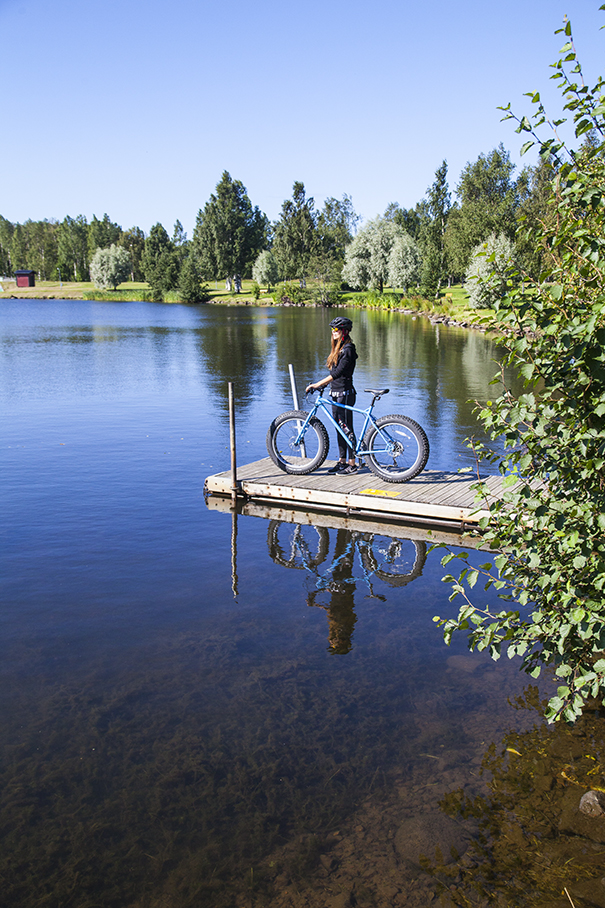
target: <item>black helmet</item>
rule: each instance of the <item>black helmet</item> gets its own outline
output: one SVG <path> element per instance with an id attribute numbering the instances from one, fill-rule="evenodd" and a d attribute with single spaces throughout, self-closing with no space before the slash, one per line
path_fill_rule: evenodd
<path id="1" fill-rule="evenodd" d="M 335 329 L 342 330 L 348 333 L 351 331 L 353 324 L 349 318 L 345 317 L 337 317 L 330 322 L 330 328 Z"/>

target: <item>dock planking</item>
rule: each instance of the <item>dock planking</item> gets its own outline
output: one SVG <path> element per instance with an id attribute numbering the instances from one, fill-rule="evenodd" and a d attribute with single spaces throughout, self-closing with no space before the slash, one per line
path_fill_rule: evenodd
<path id="1" fill-rule="evenodd" d="M 474 526 L 487 512 L 476 503 L 472 485 L 478 481 L 475 474 L 427 470 L 407 483 L 387 483 L 365 467 L 351 476 L 327 473 L 335 461 L 327 461 L 317 470 L 301 477 L 281 472 L 269 457 L 238 467 L 237 472 L 238 495 L 247 500 L 310 508 L 353 516 L 373 516 L 392 522 L 418 521 L 427 524 L 445 524 L 457 526 L 461 529 Z M 206 491 L 212 495 L 231 496 L 231 472 L 228 470 L 206 477 Z M 500 496 L 502 489 L 502 476 L 483 477 L 494 499 Z"/>

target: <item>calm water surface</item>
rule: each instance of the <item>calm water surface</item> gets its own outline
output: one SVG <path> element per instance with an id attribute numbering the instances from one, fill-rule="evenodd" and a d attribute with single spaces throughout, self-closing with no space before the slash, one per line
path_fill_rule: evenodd
<path id="1" fill-rule="evenodd" d="M 506 762 L 512 751 L 542 753 L 540 773 L 553 773 L 579 731 L 546 729 L 539 719 L 539 692 L 509 663 L 468 654 L 460 641 L 444 646 L 432 615 L 453 613 L 438 556 L 421 540 L 233 514 L 203 496 L 205 475 L 229 467 L 227 382 L 234 381 L 239 462 L 265 456 L 265 430 L 275 414 L 291 408 L 288 363 L 293 363 L 301 387 L 324 374 L 330 312 L 252 307 L 4 300 L 0 304 L 0 400 L 2 413 L 0 875 L 3 906 L 462 905 L 473 885 L 521 905 L 538 857 L 521 848 L 525 821 L 511 819 L 519 772 Z M 473 464 L 463 440 L 476 431 L 470 398 L 487 399 L 496 351 L 488 338 L 393 314 L 353 313 L 359 354 L 356 387 L 391 387 L 378 412 L 405 412 L 424 425 L 432 445 L 429 469 L 455 469 Z M 511 788 L 506 823 L 518 823 L 519 849 L 530 854 L 512 870 L 495 792 Z M 540 875 L 540 892 L 562 891 Z"/>

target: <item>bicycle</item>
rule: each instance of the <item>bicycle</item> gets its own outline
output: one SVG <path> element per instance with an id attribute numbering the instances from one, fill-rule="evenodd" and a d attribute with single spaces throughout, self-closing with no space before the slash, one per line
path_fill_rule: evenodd
<path id="1" fill-rule="evenodd" d="M 327 403 L 323 396 L 323 389 L 319 389 L 319 396 L 310 411 L 294 410 L 283 413 L 273 420 L 267 433 L 266 442 L 269 455 L 277 467 L 287 473 L 295 475 L 305 475 L 319 468 L 326 460 L 329 450 L 329 437 L 326 427 L 316 415 L 319 409 L 348 444 L 350 440 L 329 411 L 332 404 L 364 415 L 363 427 L 356 444 L 354 452 L 357 457 L 366 459 L 368 467 L 378 476 L 388 482 L 406 482 L 418 475 L 425 468 L 429 455 L 429 443 L 425 432 L 419 424 L 407 416 L 395 414 L 374 418 L 373 413 L 374 404 L 390 389 L 364 389 L 373 396 L 370 406 L 364 409 L 331 401 Z"/>
<path id="2" fill-rule="evenodd" d="M 346 544 L 343 552 L 320 574 L 318 569 L 325 561 L 329 553 L 330 537 L 328 528 L 271 520 L 268 530 L 268 544 L 270 556 L 275 563 L 287 568 L 304 569 L 316 577 L 316 590 L 330 589 L 341 562 L 357 552 L 364 581 L 371 587 L 370 578 L 375 577 L 393 587 L 402 587 L 421 576 L 427 559 L 427 547 L 425 541 L 392 537 L 377 534 L 346 530 Z M 347 582 L 354 582 L 352 575 Z"/>

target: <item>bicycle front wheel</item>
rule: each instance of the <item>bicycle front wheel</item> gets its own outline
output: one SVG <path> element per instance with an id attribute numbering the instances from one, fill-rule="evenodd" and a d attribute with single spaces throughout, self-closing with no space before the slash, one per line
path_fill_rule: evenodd
<path id="1" fill-rule="evenodd" d="M 314 416 L 307 426 L 304 436 L 300 438 L 301 429 L 308 415 L 305 411 L 288 411 L 275 418 L 269 428 L 266 441 L 269 456 L 280 469 L 290 474 L 303 475 L 311 472 L 320 466 L 326 459 L 329 448 L 329 439 L 326 427 Z"/>
<path id="2" fill-rule="evenodd" d="M 408 417 L 401 415 L 387 415 L 379 418 L 368 430 L 364 439 L 365 448 L 368 453 L 365 458 L 370 469 L 377 475 L 388 482 L 403 482 L 408 481 L 420 473 L 426 465 L 429 455 L 429 444 L 426 434 L 420 425 Z"/>
<path id="3" fill-rule="evenodd" d="M 328 530 L 324 527 L 317 527 L 309 525 L 294 524 L 277 520 L 272 520 L 269 525 L 268 534 L 269 551 L 272 559 L 275 563 L 289 568 L 313 570 L 324 561 L 328 553 L 330 540 Z"/>

